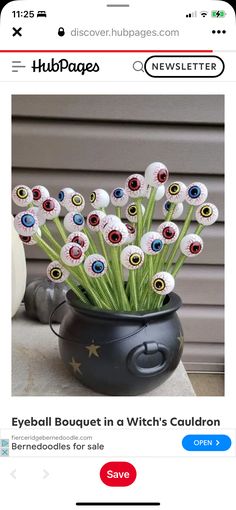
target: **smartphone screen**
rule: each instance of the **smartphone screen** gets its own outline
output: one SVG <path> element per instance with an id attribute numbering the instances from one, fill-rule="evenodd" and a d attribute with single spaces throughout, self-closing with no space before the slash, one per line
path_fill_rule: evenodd
<path id="1" fill-rule="evenodd" d="M 235 72 L 235 12 L 230 4 L 222 1 L 176 2 L 98 0 L 58 2 L 21 0 L 6 3 L 1 12 L 0 33 L 1 229 L 0 452 L 0 485 L 4 509 L 40 510 L 44 508 L 94 510 L 98 506 L 103 510 L 158 507 L 164 510 L 236 509 L 235 483 L 236 457 L 235 442 L 236 416 L 235 341 L 234 324 L 235 246 L 234 225 L 236 77 Z M 226 212 L 226 230 L 224 226 L 224 203 Z"/>

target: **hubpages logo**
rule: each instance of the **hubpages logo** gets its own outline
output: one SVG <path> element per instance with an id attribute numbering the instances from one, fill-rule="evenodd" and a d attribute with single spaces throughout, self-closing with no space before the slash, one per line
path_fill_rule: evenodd
<path id="1" fill-rule="evenodd" d="M 50 61 L 43 61 L 42 59 L 34 60 L 32 66 L 33 72 L 37 72 L 41 73 L 50 72 L 55 73 L 59 72 L 61 73 L 65 72 L 74 73 L 74 72 L 79 73 L 84 76 L 86 73 L 97 72 L 100 70 L 99 65 L 95 62 L 96 63 L 86 62 L 70 62 L 66 59 L 55 60 L 53 57 Z"/>

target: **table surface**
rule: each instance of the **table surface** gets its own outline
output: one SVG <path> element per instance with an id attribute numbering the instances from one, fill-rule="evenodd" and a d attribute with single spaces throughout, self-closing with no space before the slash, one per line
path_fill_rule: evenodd
<path id="1" fill-rule="evenodd" d="M 13 355 L 12 396 L 101 396 L 101 394 L 96 393 L 84 386 L 67 371 L 60 357 L 57 340 L 55 336 L 51 331 L 48 325 L 44 325 L 27 317 L 24 310 L 23 304 L 12 321 L 12 351 Z M 181 362 L 172 376 L 164 383 L 161 386 L 141 396 L 194 396 L 195 394 L 185 369 Z M 55 329 L 59 328 L 56 324 Z"/>

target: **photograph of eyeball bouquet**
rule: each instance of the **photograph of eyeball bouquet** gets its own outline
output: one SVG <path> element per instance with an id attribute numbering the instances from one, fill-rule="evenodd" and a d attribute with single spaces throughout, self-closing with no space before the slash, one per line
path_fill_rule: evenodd
<path id="1" fill-rule="evenodd" d="M 37 185 L 31 189 L 26 184 L 18 185 L 12 190 L 12 199 L 21 209 L 14 219 L 14 227 L 22 242 L 28 245 L 37 244 L 48 257 L 47 278 L 54 283 L 66 282 L 69 288 L 66 298 L 69 310 L 64 317 L 58 334 L 62 359 L 82 383 L 101 393 L 118 395 L 143 393 L 164 382 L 176 368 L 181 358 L 184 340 L 182 328 L 176 312 L 181 305 L 181 298 L 174 293 L 176 279 L 185 261 L 190 257 L 201 256 L 203 249 L 207 249 L 207 240 L 203 242 L 202 231 L 215 223 L 218 217 L 218 207 L 208 200 L 208 190 L 203 182 L 193 182 L 187 187 L 183 181 L 171 181 L 168 168 L 161 162 L 151 162 L 142 174 L 134 173 L 109 194 L 104 188 L 92 190 L 89 198 L 91 209 L 85 220 L 83 214 L 85 199 L 81 191 L 77 191 L 67 187 L 58 191 L 57 197 L 53 197 L 43 184 Z M 91 356 L 102 358 L 95 371 L 93 367 L 83 372 L 80 368 L 86 349 Z M 152 224 L 156 203 L 163 199 L 163 221 L 154 230 Z M 183 225 L 180 230 L 174 221 L 183 215 L 184 203 L 187 207 Z M 104 343 L 97 345 L 96 335 L 99 328 L 103 331 Z M 50 227 L 53 222 L 60 236 L 60 242 L 54 237 Z M 106 214 L 110 201 L 114 208 L 113 214 Z M 66 213 L 63 222 L 59 218 L 62 207 Z M 191 225 L 193 218 L 198 224 L 193 231 Z M 93 337 L 93 342 L 88 346 L 88 339 Z"/>

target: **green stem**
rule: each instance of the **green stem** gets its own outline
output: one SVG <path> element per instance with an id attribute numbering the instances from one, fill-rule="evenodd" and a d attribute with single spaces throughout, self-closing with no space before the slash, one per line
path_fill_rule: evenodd
<path id="1" fill-rule="evenodd" d="M 130 270 L 130 294 L 132 305 L 132 310 L 133 308 L 136 312 L 138 309 L 138 300 L 136 282 L 136 278 L 135 271 L 137 270 Z"/>
<path id="2" fill-rule="evenodd" d="M 142 198 L 136 198 L 135 201 L 137 209 L 137 225 L 136 223 L 137 229 L 136 243 L 139 247 L 143 231 L 143 223 L 142 206 L 141 208 L 142 202 Z"/>
<path id="3" fill-rule="evenodd" d="M 154 187 L 152 187 L 146 210 L 143 219 L 143 227 L 144 225 L 143 233 L 147 232 L 150 230 L 154 212 L 155 206 L 156 188 Z"/>
<path id="4" fill-rule="evenodd" d="M 150 282 L 152 278 L 154 275 L 153 258 L 154 255 L 149 255 L 148 258 L 148 284 L 147 289 L 148 287 L 147 305 L 147 309 L 149 310 L 151 306 L 151 300 L 152 296 L 150 286 Z"/>
<path id="5" fill-rule="evenodd" d="M 113 275 L 115 280 L 117 293 L 118 294 L 119 306 L 121 306 L 121 309 L 126 311 L 131 309 L 130 306 L 127 296 L 125 292 L 123 278 L 122 269 L 121 271 L 119 256 L 117 249 L 117 247 L 112 247 L 111 250 L 111 259 L 112 263 Z"/>
<path id="6" fill-rule="evenodd" d="M 57 250 L 60 254 L 61 246 L 54 238 L 46 224 L 41 226 L 41 229 L 44 234 L 53 245 L 56 251 Z"/>
<path id="7" fill-rule="evenodd" d="M 200 235 L 205 226 L 206 225 L 199 224 L 196 229 L 195 232 L 196 235 Z"/>
<path id="8" fill-rule="evenodd" d="M 67 236 L 63 227 L 59 218 L 57 216 L 53 221 L 57 228 L 58 232 L 59 232 L 64 243 L 67 243 Z"/>
<path id="9" fill-rule="evenodd" d="M 53 260 L 58 260 L 59 256 L 58 252 L 57 252 L 53 249 L 37 234 L 36 233 L 33 237 L 33 238 L 44 252 L 45 252 L 50 260 L 55 261 Z"/>
<path id="10" fill-rule="evenodd" d="M 171 221 L 176 205 L 175 203 L 171 203 L 169 210 L 166 215 L 165 217 L 165 221 Z"/>
<path id="11" fill-rule="evenodd" d="M 70 277 L 64 282 L 66 282 L 68 286 L 72 289 L 75 294 L 84 304 L 88 304 L 89 302 L 85 295 L 83 293 L 79 288 L 73 281 L 71 277 Z"/>
<path id="12" fill-rule="evenodd" d="M 191 223 L 194 210 L 194 206 L 189 206 L 189 208 L 183 227 L 179 235 L 179 236 L 174 245 L 169 258 L 167 261 L 166 266 L 166 271 L 168 272 L 171 267 L 173 262 L 175 258 L 175 256 L 180 246 L 180 244 L 183 238 L 186 234 L 188 230 Z"/>
<path id="13" fill-rule="evenodd" d="M 120 218 L 121 220 L 121 207 L 117 206 L 115 208 L 115 212 L 116 216 Z"/>

